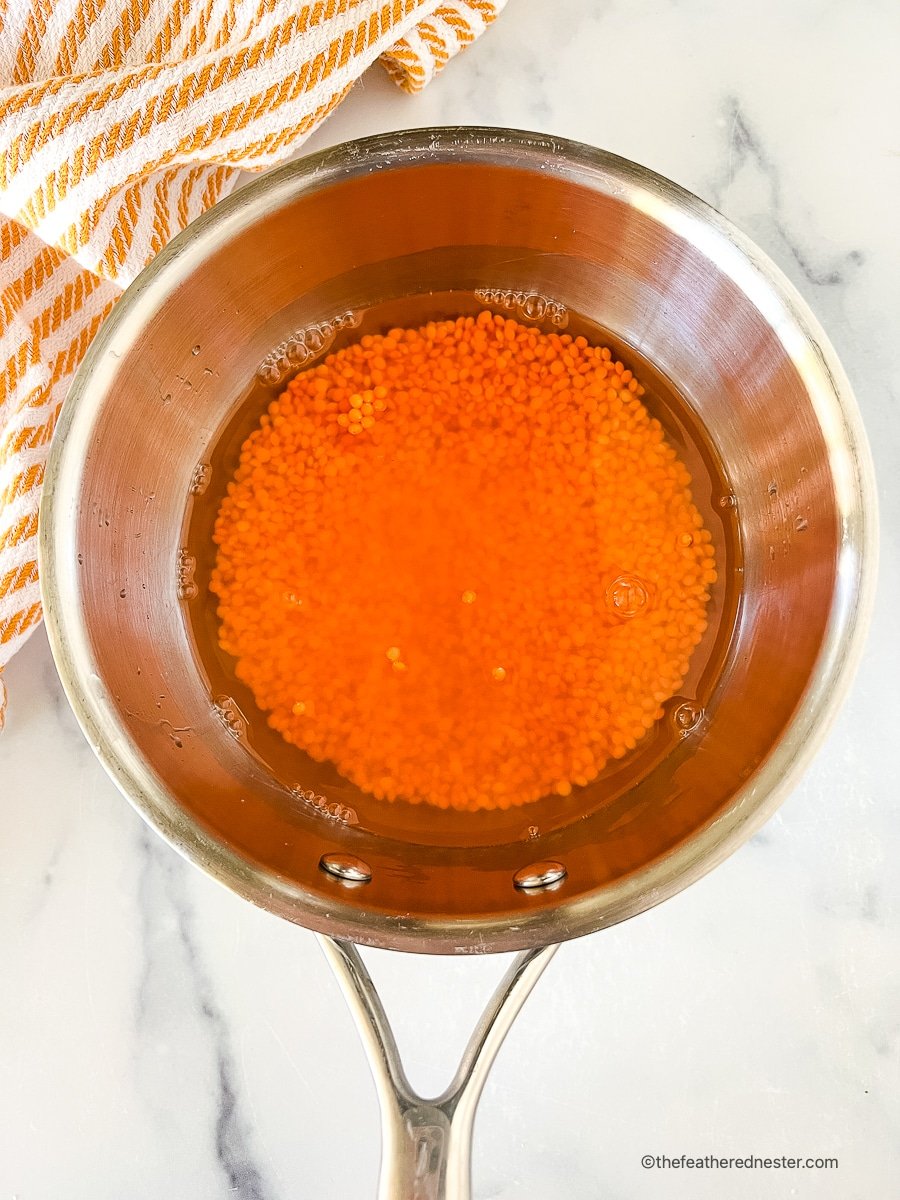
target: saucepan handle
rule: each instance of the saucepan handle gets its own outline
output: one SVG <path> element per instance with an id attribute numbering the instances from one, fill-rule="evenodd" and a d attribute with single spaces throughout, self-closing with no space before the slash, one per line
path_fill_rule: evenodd
<path id="1" fill-rule="evenodd" d="M 319 934 L 320 943 L 342 989 L 366 1051 L 379 1098 L 382 1126 L 382 1154 L 378 1200 L 471 1200 L 471 1146 L 475 1112 L 491 1065 L 517 1014 L 558 947 L 551 945 L 518 953 L 476 1025 L 453 1081 L 442 1095 L 429 1101 L 416 1094 L 407 1080 L 389 1023 L 376 988 L 354 944 Z"/>

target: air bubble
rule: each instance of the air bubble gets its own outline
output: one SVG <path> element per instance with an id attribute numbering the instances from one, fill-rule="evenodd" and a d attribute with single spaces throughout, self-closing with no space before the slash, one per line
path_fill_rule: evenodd
<path id="1" fill-rule="evenodd" d="M 305 789 L 299 786 L 291 789 L 291 795 L 307 809 L 318 816 L 334 822 L 346 825 L 359 825 L 358 815 L 354 809 L 337 801 L 328 801 L 327 798 L 311 789 Z"/>
<path id="2" fill-rule="evenodd" d="M 236 703 L 230 696 L 220 696 L 214 700 L 214 710 L 228 732 L 236 739 L 240 740 L 245 736 L 247 724 Z"/>
<path id="3" fill-rule="evenodd" d="M 721 496 L 718 502 L 720 508 L 725 509 L 731 509 L 736 508 L 737 504 L 736 496 L 732 493 L 728 493 Z"/>
<path id="4" fill-rule="evenodd" d="M 193 356 L 199 355 L 201 348 L 199 344 L 192 347 L 192 351 L 191 352 Z"/>
<path id="5" fill-rule="evenodd" d="M 649 597 L 646 585 L 636 576 L 623 573 L 616 577 L 606 589 L 605 600 L 607 609 L 615 615 L 626 620 L 635 617 L 647 607 Z"/>
<path id="6" fill-rule="evenodd" d="M 362 317 L 349 310 L 330 319 L 298 329 L 270 352 L 258 367 L 257 376 L 264 384 L 273 385 L 280 383 L 293 369 L 308 365 L 328 349 L 340 329 L 357 327 Z"/>
<path id="7" fill-rule="evenodd" d="M 478 288 L 474 293 L 476 299 L 483 304 L 496 306 L 516 315 L 521 319 L 538 322 L 546 320 L 559 330 L 565 328 L 569 320 L 569 313 L 566 306 L 539 293 L 510 290 L 499 288 Z"/>
<path id="8" fill-rule="evenodd" d="M 202 495 L 206 490 L 209 484 L 212 472 L 210 464 L 205 462 L 199 462 L 195 467 L 190 481 L 189 490 L 192 495 Z"/>
<path id="9" fill-rule="evenodd" d="M 310 354 L 316 354 L 320 352 L 324 346 L 326 341 L 326 335 L 321 328 L 313 326 L 308 331 L 306 335 L 306 346 Z"/>
<path id="10" fill-rule="evenodd" d="M 521 315 L 527 319 L 538 321 L 543 319 L 546 314 L 547 308 L 547 301 L 541 296 L 534 294 L 527 297 L 521 305 Z"/>
<path id="11" fill-rule="evenodd" d="M 196 567 L 196 558 L 188 552 L 187 548 L 182 548 L 179 552 L 177 566 L 177 580 L 176 591 L 179 599 L 186 600 L 195 598 L 199 592 L 194 579 L 194 574 Z"/>

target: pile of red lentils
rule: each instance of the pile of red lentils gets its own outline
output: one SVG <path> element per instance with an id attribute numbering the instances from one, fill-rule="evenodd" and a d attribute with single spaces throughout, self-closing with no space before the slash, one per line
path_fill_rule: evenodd
<path id="1" fill-rule="evenodd" d="M 317 760 L 331 760 L 343 775 L 376 797 L 471 810 L 518 805 L 589 783 L 609 761 L 626 755 L 663 714 L 662 705 L 678 691 L 707 624 L 706 609 L 716 572 L 710 534 L 691 499 L 689 475 L 642 402 L 643 387 L 607 349 L 484 313 L 364 338 L 294 378 L 246 440 L 213 534 L 218 548 L 212 587 L 218 598 L 221 643 L 275 730 Z"/>

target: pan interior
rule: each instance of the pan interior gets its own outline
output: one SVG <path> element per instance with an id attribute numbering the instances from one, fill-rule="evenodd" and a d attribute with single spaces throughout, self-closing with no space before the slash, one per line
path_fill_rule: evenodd
<path id="1" fill-rule="evenodd" d="M 64 423 L 45 512 L 44 552 L 52 641 L 70 695 L 90 737 L 131 799 L 174 844 L 233 888 L 297 922 L 380 945 L 427 950 L 505 949 L 585 932 L 653 904 L 713 864 L 769 812 L 774 787 L 791 768 L 807 737 L 796 721 L 815 681 L 820 705 L 843 666 L 836 647 L 856 610 L 860 550 L 847 541 L 864 490 L 831 371 L 785 295 L 718 217 L 670 185 L 608 155 L 509 134 L 482 150 L 458 132 L 383 139 L 279 172 L 219 207 L 168 250 L 119 306 L 84 367 Z M 210 523 L 238 443 L 272 392 L 250 381 L 273 348 L 314 327 L 334 347 L 365 329 L 490 307 L 547 318 L 538 301 L 563 307 L 574 329 L 615 347 L 643 380 L 695 477 L 695 494 L 725 565 L 707 642 L 697 650 L 690 678 L 659 728 L 628 758 L 584 789 L 507 812 L 439 813 L 428 806 L 377 803 L 270 732 L 214 643 L 214 618 L 207 591 Z M 521 867 L 548 858 L 564 863 L 568 875 L 552 888 L 523 893 L 511 881 Z M 372 882 L 348 886 L 319 869 L 320 858 L 331 853 L 356 855 L 371 868 Z M 688 729 L 674 714 L 685 702 L 698 710 Z M 334 328 L 341 314 L 353 314 L 355 328 Z"/>

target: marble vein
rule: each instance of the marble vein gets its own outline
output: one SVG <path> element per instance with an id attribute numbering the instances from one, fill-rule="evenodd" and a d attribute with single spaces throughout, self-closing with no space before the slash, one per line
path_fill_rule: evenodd
<path id="1" fill-rule="evenodd" d="M 816 287 L 841 287 L 852 278 L 853 272 L 865 263 L 865 254 L 860 249 L 852 249 L 840 255 L 829 265 L 817 265 L 813 259 L 813 252 L 804 248 L 798 237 L 789 227 L 784 211 L 783 191 L 780 174 L 774 158 L 765 148 L 761 136 L 752 126 L 737 96 L 729 96 L 724 103 L 719 124 L 728 129 L 727 141 L 728 149 L 727 161 L 717 173 L 709 190 L 710 203 L 724 211 L 729 190 L 734 187 L 741 173 L 746 170 L 759 173 L 765 182 L 765 194 L 758 198 L 751 213 L 754 226 L 769 227 L 792 258 L 804 280 Z"/>
<path id="2" fill-rule="evenodd" d="M 142 828 L 138 837 L 142 868 L 137 887 L 145 960 L 137 991 L 136 1016 L 139 1052 L 148 1029 L 157 1028 L 164 1017 L 159 1010 L 172 970 L 180 970 L 185 991 L 211 1063 L 214 1121 L 210 1146 L 229 1193 L 243 1200 L 277 1200 L 277 1193 L 256 1158 L 236 1081 L 237 1074 L 232 1050 L 230 1029 L 216 997 L 194 932 L 194 914 L 188 897 L 185 876 L 189 868 L 148 829 Z M 176 1088 L 173 1094 L 174 1105 L 181 1104 L 181 1092 Z"/>

